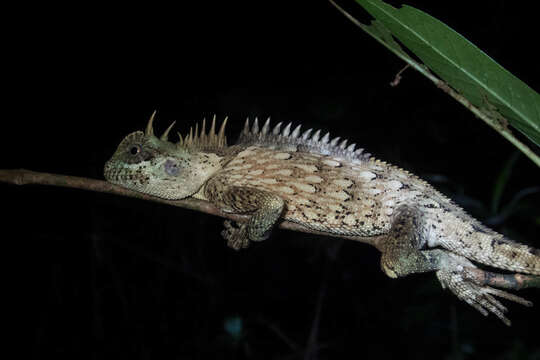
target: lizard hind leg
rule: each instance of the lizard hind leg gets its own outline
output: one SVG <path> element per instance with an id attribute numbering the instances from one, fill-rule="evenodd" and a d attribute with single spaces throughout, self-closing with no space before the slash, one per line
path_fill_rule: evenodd
<path id="1" fill-rule="evenodd" d="M 476 281 L 472 280 L 471 271 L 478 270 L 476 266 L 465 257 L 442 249 L 422 249 L 424 242 L 420 237 L 420 228 L 421 224 L 420 213 L 413 208 L 407 207 L 401 207 L 396 214 L 392 227 L 383 244 L 381 262 L 382 269 L 389 277 L 396 278 L 415 273 L 435 271 L 438 279 L 443 288 L 447 288 L 459 298 L 467 303 L 484 315 L 488 315 L 489 312 L 493 313 L 507 325 L 511 323 L 504 315 L 507 311 L 506 307 L 497 300 L 495 296 L 519 303 L 527 306 L 531 306 L 530 302 L 522 298 L 507 292 L 487 286 Z"/>
<path id="2" fill-rule="evenodd" d="M 437 264 L 432 262 L 432 259 L 424 255 L 421 249 L 424 245 L 424 241 L 421 239 L 420 222 L 421 213 L 412 207 L 406 206 L 401 206 L 397 210 L 390 230 L 383 244 L 381 260 L 381 268 L 389 277 L 394 278 L 405 276 L 409 274 L 414 273 L 433 271 L 437 270 Z"/>

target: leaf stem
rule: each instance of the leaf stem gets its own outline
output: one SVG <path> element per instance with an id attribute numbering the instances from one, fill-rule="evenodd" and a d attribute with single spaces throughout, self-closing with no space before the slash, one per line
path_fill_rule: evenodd
<path id="1" fill-rule="evenodd" d="M 328 1 L 341 12 L 344 16 L 367 33 L 377 41 L 404 61 L 410 66 L 422 74 L 434 83 L 439 88 L 452 97 L 478 117 L 498 132 L 521 151 L 538 166 L 540 167 L 540 157 L 525 144 L 515 137 L 507 127 L 501 125 L 499 121 L 488 115 L 452 88 L 445 82 L 431 73 L 427 67 L 419 63 L 406 54 L 397 44 L 391 44 L 386 41 L 375 31 L 368 26 L 360 22 L 333 1 L 333 0 Z"/>

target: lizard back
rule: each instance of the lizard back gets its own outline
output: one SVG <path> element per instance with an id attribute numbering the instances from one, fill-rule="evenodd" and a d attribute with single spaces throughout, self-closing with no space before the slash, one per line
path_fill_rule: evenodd
<path id="1" fill-rule="evenodd" d="M 404 170 L 389 165 L 372 157 L 361 149 L 355 149 L 355 144 L 347 146 L 347 141 L 336 138 L 330 140 L 329 133 L 320 138 L 320 130 L 311 135 L 311 129 L 301 133 L 299 125 L 291 133 L 290 124 L 282 130 L 279 123 L 271 131 L 268 120 L 260 130 L 256 119 L 251 127 L 248 120 L 237 143 L 238 151 L 212 179 L 213 186 L 244 186 L 267 190 L 283 198 L 287 204 L 282 217 L 286 220 L 298 223 L 306 227 L 330 233 L 346 235 L 373 236 L 386 233 L 390 229 L 392 214 L 399 204 L 413 198 L 421 197 L 424 203 L 433 205 L 449 201 L 423 181 Z"/>
<path id="2" fill-rule="evenodd" d="M 286 205 L 281 218 L 312 229 L 332 234 L 359 236 L 374 236 L 388 234 L 401 207 L 405 206 L 412 207 L 422 214 L 420 223 L 416 224 L 416 236 L 421 247 L 426 245 L 431 248 L 440 246 L 483 263 L 511 270 L 540 274 L 540 261 L 538 250 L 515 242 L 486 227 L 430 185 L 409 172 L 376 159 L 342 140 L 336 138 L 330 140 L 329 132 L 321 138 L 319 130 L 312 135 L 310 129 L 301 134 L 299 125 L 291 133 L 290 124 L 281 131 L 279 123 L 271 131 L 268 120 L 260 130 L 256 119 L 252 127 L 247 120 L 236 146 L 231 147 L 232 155 L 211 181 L 218 192 L 228 186 L 249 187 L 268 191 L 282 198 Z"/>

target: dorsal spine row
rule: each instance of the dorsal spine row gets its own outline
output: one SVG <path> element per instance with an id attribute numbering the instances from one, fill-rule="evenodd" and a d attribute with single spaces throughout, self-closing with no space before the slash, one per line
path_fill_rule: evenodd
<path id="1" fill-rule="evenodd" d="M 356 145 L 354 143 L 347 146 L 347 139 L 341 140 L 339 136 L 330 140 L 330 132 L 321 137 L 321 130 L 317 130 L 312 134 L 313 130 L 311 128 L 301 133 L 301 125 L 296 126 L 291 132 L 292 122 L 281 129 L 283 123 L 280 122 L 271 129 L 269 117 L 260 129 L 257 117 L 251 126 L 249 118 L 245 122 L 244 128 L 236 144 L 246 146 L 255 145 L 273 148 L 286 148 L 291 146 L 295 146 L 301 151 L 316 153 L 347 159 L 352 162 L 364 162 L 370 159 L 371 154 L 364 152 L 363 148 L 355 149 Z"/>

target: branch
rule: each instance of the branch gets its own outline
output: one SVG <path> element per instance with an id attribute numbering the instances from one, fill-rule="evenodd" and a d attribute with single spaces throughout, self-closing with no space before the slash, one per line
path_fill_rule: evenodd
<path id="1" fill-rule="evenodd" d="M 209 202 L 191 198 L 180 200 L 167 200 L 129 190 L 102 180 L 38 172 L 22 169 L 14 170 L 0 170 L 0 182 L 21 185 L 38 184 L 65 187 L 107 193 L 146 200 L 189 209 L 241 222 L 247 220 L 247 215 L 241 215 L 222 212 Z M 518 290 L 523 288 L 532 287 L 540 288 L 540 277 L 520 274 L 497 274 L 478 269 L 471 268 L 471 280 L 478 284 L 487 285 Z M 356 236 L 348 236 L 331 234 L 334 237 L 358 241 L 371 245 L 382 251 L 382 242 L 383 236 L 366 237 Z M 295 223 L 287 221 L 279 222 L 279 228 L 313 234 L 329 236 L 329 234 L 309 229 Z"/>
<path id="2" fill-rule="evenodd" d="M 467 279 L 472 281 L 477 284 L 482 286 L 487 285 L 502 288 L 518 290 L 526 288 L 540 288 L 540 276 L 517 274 L 504 274 L 494 273 L 476 268 L 467 268 L 468 272 L 465 272 Z"/>
<path id="3" fill-rule="evenodd" d="M 4 170 L 0 170 L 0 182 L 8 183 L 18 185 L 38 184 L 73 188 L 92 191 L 112 194 L 135 198 L 174 206 L 193 210 L 233 220 L 242 222 L 247 220 L 248 216 L 222 212 L 212 204 L 206 201 L 190 198 L 179 200 L 168 200 L 129 190 L 105 181 L 87 178 L 54 174 L 37 172 L 24 169 Z M 313 234 L 328 236 L 328 233 L 312 230 L 304 227 L 299 224 L 287 221 L 283 221 L 279 223 L 279 228 Z M 338 235 L 332 234 L 333 237 L 338 237 L 357 241 L 369 244 L 380 250 L 381 242 L 382 237 L 367 237 Z"/>

